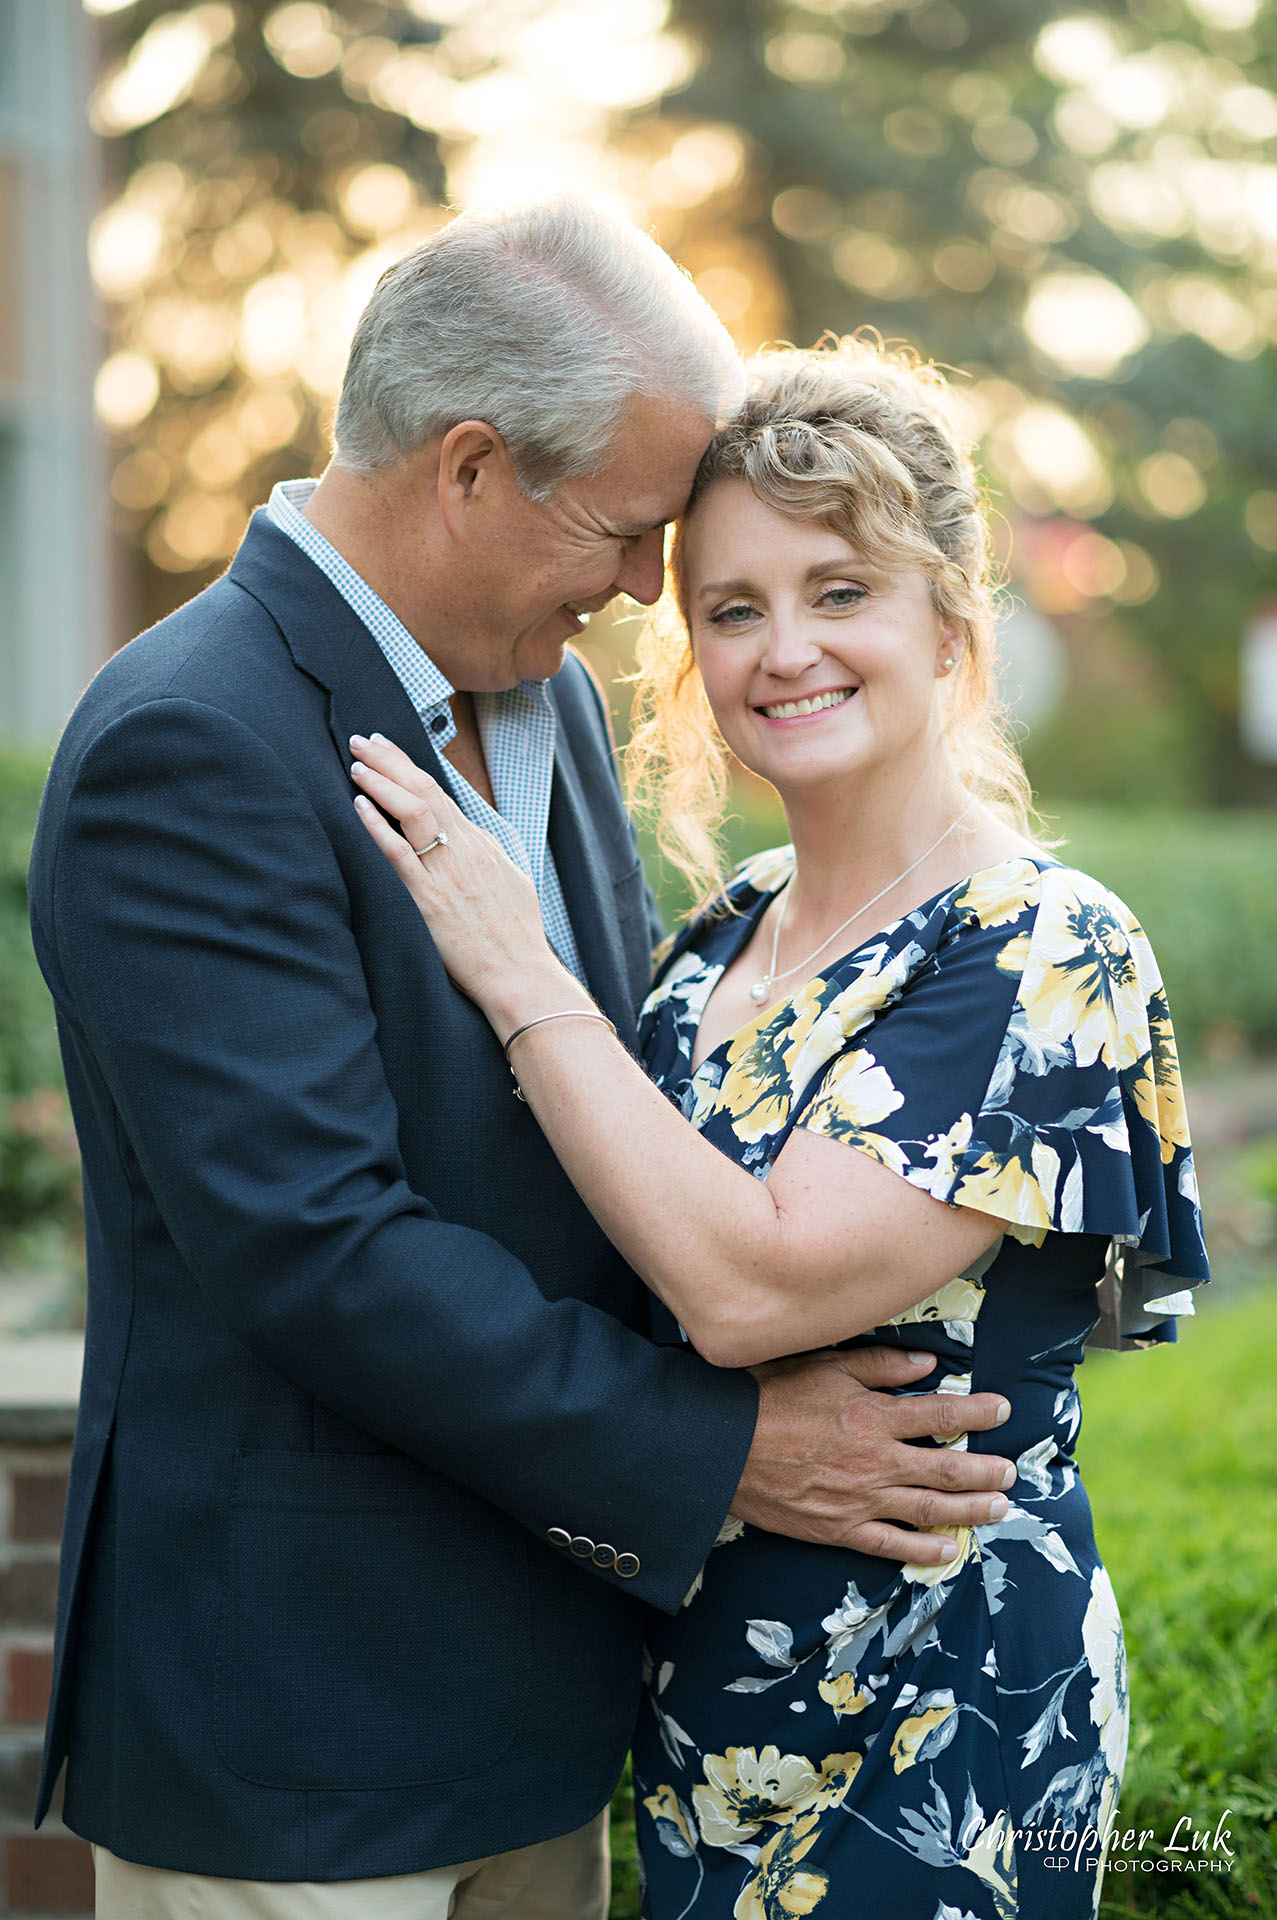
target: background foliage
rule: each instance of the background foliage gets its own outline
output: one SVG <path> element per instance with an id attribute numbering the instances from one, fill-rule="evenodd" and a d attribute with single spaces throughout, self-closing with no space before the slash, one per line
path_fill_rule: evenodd
<path id="1" fill-rule="evenodd" d="M 186 597 L 234 550 L 249 508 L 277 477 L 320 468 L 350 327 L 379 270 L 465 202 L 567 182 L 614 198 L 676 252 L 744 344 L 873 326 L 958 369 L 987 465 L 1014 588 L 1028 610 L 1029 679 L 1053 681 L 1027 749 L 1036 783 L 1052 796 L 1160 804 L 1274 801 L 1277 775 L 1239 742 L 1239 639 L 1277 577 L 1277 165 L 1277 9 L 1272 0 L 1091 0 L 1072 11 L 1034 0 L 523 0 L 334 0 L 334 4 L 87 0 L 102 17 L 103 79 L 94 106 L 112 181 L 93 232 L 92 260 L 113 350 L 99 380 L 99 412 L 118 449 L 112 488 L 117 529 L 133 553 L 137 625 Z"/>

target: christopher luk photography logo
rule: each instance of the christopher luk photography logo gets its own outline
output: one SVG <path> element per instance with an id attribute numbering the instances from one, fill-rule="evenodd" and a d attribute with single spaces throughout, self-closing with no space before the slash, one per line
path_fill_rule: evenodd
<path id="1" fill-rule="evenodd" d="M 1003 1811 L 986 1820 L 970 1845 L 997 1855 L 1012 1847 L 1021 1855 L 1041 1853 L 1044 1866 L 1057 1871 L 1094 1872 L 1103 1865 L 1108 1873 L 1231 1873 L 1235 1852 L 1230 1826 L 1231 1809 L 1225 1809 L 1213 1826 L 1187 1814 L 1180 1817 L 1167 1838 L 1152 1829 L 1123 1828 L 1119 1811 L 1110 1818 L 1104 1829 L 1068 1827 L 1059 1818 L 1050 1826 L 1013 1826 Z"/>

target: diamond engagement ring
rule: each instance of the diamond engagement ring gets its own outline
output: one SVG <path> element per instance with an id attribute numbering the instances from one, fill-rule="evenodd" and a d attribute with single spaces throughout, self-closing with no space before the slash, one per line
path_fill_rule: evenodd
<path id="1" fill-rule="evenodd" d="M 449 844 L 449 837 L 446 832 L 440 831 L 425 846 L 413 850 L 417 857 L 422 857 L 435 849 Z"/>

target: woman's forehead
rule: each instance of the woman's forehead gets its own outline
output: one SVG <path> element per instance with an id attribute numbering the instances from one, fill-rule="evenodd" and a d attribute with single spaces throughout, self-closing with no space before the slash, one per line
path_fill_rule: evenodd
<path id="1" fill-rule="evenodd" d="M 868 555 L 826 516 L 783 507 L 759 494 L 744 478 L 726 477 L 713 481 L 697 499 L 679 526 L 681 566 L 701 572 L 717 553 L 730 549 L 768 559 L 780 558 L 806 562 L 817 555 L 868 563 Z"/>

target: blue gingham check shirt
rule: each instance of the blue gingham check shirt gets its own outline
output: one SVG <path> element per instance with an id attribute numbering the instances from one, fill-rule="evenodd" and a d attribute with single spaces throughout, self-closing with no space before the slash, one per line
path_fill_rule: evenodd
<path id="1" fill-rule="evenodd" d="M 496 804 L 495 811 L 441 753 L 457 735 L 450 702 L 456 690 L 386 604 L 300 511 L 319 482 L 305 479 L 276 484 L 266 509 L 274 525 L 287 534 L 328 578 L 373 637 L 411 701 L 437 751 L 455 802 L 471 821 L 488 831 L 536 886 L 547 938 L 563 963 L 581 980 L 585 979 L 547 835 L 556 735 L 556 713 L 545 681 L 526 680 L 510 690 L 471 696 Z"/>

